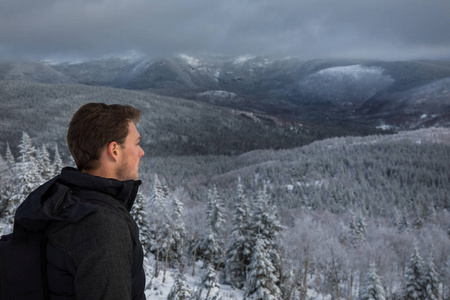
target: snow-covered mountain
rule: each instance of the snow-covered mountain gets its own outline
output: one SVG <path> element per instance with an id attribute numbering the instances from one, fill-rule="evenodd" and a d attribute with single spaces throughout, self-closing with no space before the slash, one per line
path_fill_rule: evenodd
<path id="1" fill-rule="evenodd" d="M 398 129 L 407 129 L 434 126 L 450 126 L 450 117 L 449 113 L 450 99 L 449 95 L 450 61 L 416 61 L 390 62 L 363 60 L 305 60 L 294 57 L 285 57 L 281 58 L 245 56 L 238 57 L 204 56 L 193 56 L 182 54 L 174 57 L 155 58 L 143 56 L 121 57 L 110 57 L 81 62 L 51 63 L 45 62 L 39 63 L 33 62 L 34 66 L 40 64 L 41 68 L 29 67 L 26 76 L 12 76 L 5 64 L 0 64 L 0 78 L 51 83 L 72 82 L 80 84 L 108 86 L 133 90 L 144 90 L 151 89 L 155 93 L 272 115 L 296 121 L 334 126 L 359 127 L 361 123 L 374 127 L 386 124 Z M 50 70 L 61 79 L 48 80 Z"/>
<path id="2" fill-rule="evenodd" d="M 440 90 L 449 88 L 445 78 L 450 78 L 450 62 L 437 61 L 386 62 L 362 60 L 304 60 L 292 57 L 276 58 L 247 56 L 235 57 L 195 57 L 183 54 L 175 57 L 122 60 L 121 65 L 117 59 L 101 60 L 103 68 L 88 68 L 88 66 L 98 66 L 100 61 L 86 62 L 83 66 L 69 65 L 54 65 L 55 69 L 83 84 L 93 84 L 90 80 L 81 81 L 74 73 L 90 74 L 96 78 L 105 78 L 105 72 L 109 71 L 111 79 L 101 84 L 130 89 L 157 89 L 158 93 L 184 98 L 208 102 L 213 104 L 272 114 L 299 121 L 334 125 L 351 122 L 356 124 L 366 123 L 376 126 L 386 124 L 403 129 L 438 125 L 443 126 L 450 125 L 448 110 L 450 98 Z M 372 102 L 387 101 L 396 107 L 403 108 L 391 110 L 387 105 L 383 114 L 378 113 L 370 114 Z M 422 97 L 434 102 L 433 106 L 418 106 L 413 100 L 420 89 Z M 423 115 L 432 116 L 433 122 L 423 122 Z M 411 109 L 418 113 L 410 114 Z"/>
<path id="3" fill-rule="evenodd" d="M 367 101 L 381 91 L 394 84 L 395 80 L 380 67 L 358 65 L 340 66 L 323 69 L 308 76 L 300 81 L 298 89 L 299 93 L 303 94 L 303 98 L 317 99 L 315 101 L 327 101 L 339 106 L 346 105 L 353 105 Z"/>
<path id="4" fill-rule="evenodd" d="M 74 83 L 77 82 L 70 77 L 52 68 L 51 66 L 37 62 L 27 61 L 0 61 L 0 80 L 19 81 L 29 81 L 43 83 L 59 84 L 64 83 Z"/>

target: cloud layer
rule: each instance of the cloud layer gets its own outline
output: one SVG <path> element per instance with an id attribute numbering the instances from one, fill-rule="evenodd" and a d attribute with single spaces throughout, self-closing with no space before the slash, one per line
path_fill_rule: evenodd
<path id="1" fill-rule="evenodd" d="M 446 0 L 427 1 L 423 0 L 231 0 L 224 1 L 200 0 L 0 0 L 0 57 L 14 56 L 36 58 L 88 58 L 134 51 L 154 56 L 164 56 L 178 53 L 240 55 L 284 55 L 311 58 L 369 58 L 390 60 L 405 59 L 450 59 L 450 2 Z"/>

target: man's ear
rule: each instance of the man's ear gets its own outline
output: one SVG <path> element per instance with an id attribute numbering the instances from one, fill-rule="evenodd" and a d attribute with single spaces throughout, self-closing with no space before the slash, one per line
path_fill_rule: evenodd
<path id="1" fill-rule="evenodd" d="M 119 148 L 120 148 L 118 143 L 113 141 L 109 145 L 108 143 L 107 149 L 107 153 L 109 158 L 115 160 L 113 161 L 117 161 L 118 160 L 119 150 L 120 152 Z"/>

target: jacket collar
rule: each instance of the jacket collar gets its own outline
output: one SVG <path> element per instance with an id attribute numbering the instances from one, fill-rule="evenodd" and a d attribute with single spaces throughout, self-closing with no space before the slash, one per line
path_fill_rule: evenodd
<path id="1" fill-rule="evenodd" d="M 56 220 L 70 222 L 76 222 L 96 209 L 94 205 L 84 202 L 75 201 L 70 190 L 76 189 L 91 190 L 112 196 L 125 206 L 130 211 L 135 200 L 141 181 L 121 181 L 99 177 L 81 172 L 73 168 L 67 167 L 62 170 L 61 174 L 34 190 L 18 208 L 15 215 L 15 224 L 23 228 L 33 231 L 43 230 L 51 220 Z"/>
<path id="2" fill-rule="evenodd" d="M 133 180 L 121 181 L 114 179 L 105 178 L 92 175 L 82 172 L 74 168 L 67 167 L 62 169 L 61 173 L 59 177 L 59 182 L 70 187 L 78 188 L 84 190 L 91 190 L 107 194 L 115 198 L 126 206 L 128 210 L 131 210 L 135 200 L 141 181 L 139 180 Z"/>

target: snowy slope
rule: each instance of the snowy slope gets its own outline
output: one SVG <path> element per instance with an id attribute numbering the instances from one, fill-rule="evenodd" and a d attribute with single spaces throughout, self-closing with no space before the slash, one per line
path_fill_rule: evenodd
<path id="1" fill-rule="evenodd" d="M 394 83 L 394 79 L 386 73 L 382 68 L 376 67 L 367 67 L 359 65 L 341 66 L 324 69 L 312 74 L 305 79 L 300 81 L 299 86 L 299 92 L 308 97 L 322 101 L 330 101 L 338 105 L 353 104 L 361 103 L 371 98 L 381 91 Z"/>

